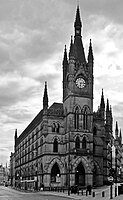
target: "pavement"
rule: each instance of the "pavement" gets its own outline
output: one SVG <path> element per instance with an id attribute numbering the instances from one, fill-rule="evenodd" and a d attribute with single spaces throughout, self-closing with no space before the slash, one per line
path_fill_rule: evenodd
<path id="1" fill-rule="evenodd" d="M 89 193 L 86 197 L 86 190 L 83 191 L 83 196 L 81 191 L 80 190 L 79 194 L 72 194 L 68 195 L 68 191 L 61 192 L 47 191 L 40 191 L 36 192 L 39 193 L 43 195 L 49 196 L 49 195 L 62 197 L 66 197 L 66 199 L 70 199 L 75 200 L 73 199 L 80 200 L 93 200 L 91 199 L 96 200 L 107 200 L 111 199 L 110 194 L 110 186 L 104 186 L 100 187 L 97 188 L 93 189 L 92 188 L 92 192 L 90 196 Z M 117 200 L 123 200 L 123 194 L 115 197 L 115 185 L 113 185 L 112 199 Z M 31 192 L 29 191 L 25 191 L 26 192 Z M 21 190 L 21 191 L 25 192 L 23 191 L 25 190 Z M 118 195 L 118 190 L 117 193 Z"/>
<path id="2" fill-rule="evenodd" d="M 62 192 L 58 192 L 42 191 L 39 193 L 42 193 L 44 196 L 45 194 L 48 195 L 52 195 L 66 197 L 67 199 L 70 198 L 68 199 L 85 200 L 107 200 L 111 199 L 110 196 L 110 188 L 108 187 L 104 187 L 100 188 L 92 190 L 92 194 L 91 195 L 87 195 L 86 197 L 86 190 L 82 196 L 81 192 L 78 196 L 78 194 L 70 194 L 69 197 L 67 191 L 63 192 L 65 193 Z M 123 200 L 123 195 L 120 195 L 115 197 L 115 193 L 113 189 L 113 192 L 112 199 L 117 200 Z M 93 196 L 93 192 L 95 192 L 95 196 Z"/>

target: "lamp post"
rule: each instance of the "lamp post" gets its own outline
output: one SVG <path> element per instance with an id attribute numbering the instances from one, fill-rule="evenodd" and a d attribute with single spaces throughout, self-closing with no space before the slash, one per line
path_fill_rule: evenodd
<path id="1" fill-rule="evenodd" d="M 68 196 L 70 196 L 70 132 L 69 130 L 68 141 Z"/>

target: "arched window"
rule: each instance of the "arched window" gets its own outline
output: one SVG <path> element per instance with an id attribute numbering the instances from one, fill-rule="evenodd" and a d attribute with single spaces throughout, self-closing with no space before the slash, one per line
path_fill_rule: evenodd
<path id="1" fill-rule="evenodd" d="M 58 143 L 57 139 L 55 139 L 53 145 L 53 152 L 58 152 Z"/>
<path id="2" fill-rule="evenodd" d="M 55 123 L 53 123 L 52 128 L 52 132 L 55 132 L 56 127 Z"/>
<path id="3" fill-rule="evenodd" d="M 97 128 L 95 126 L 93 129 L 93 135 L 96 135 L 97 132 Z"/>
<path id="4" fill-rule="evenodd" d="M 82 149 L 86 149 L 87 143 L 85 136 L 82 141 Z"/>
<path id="5" fill-rule="evenodd" d="M 78 136 L 76 138 L 75 144 L 75 148 L 78 149 L 80 148 L 80 140 Z"/>
<path id="6" fill-rule="evenodd" d="M 51 173 L 51 182 L 57 182 L 57 178 L 60 177 L 60 171 L 57 163 L 55 163 L 52 168 Z"/>
<path id="7" fill-rule="evenodd" d="M 75 124 L 75 129 L 79 129 L 79 109 L 80 108 L 76 107 L 75 112 L 75 123 L 74 126 Z"/>
<path id="8" fill-rule="evenodd" d="M 56 132 L 59 133 L 60 125 L 58 124 L 57 123 Z"/>
<path id="9" fill-rule="evenodd" d="M 83 129 L 86 130 L 88 129 L 88 116 L 87 109 L 85 109 L 83 117 Z"/>

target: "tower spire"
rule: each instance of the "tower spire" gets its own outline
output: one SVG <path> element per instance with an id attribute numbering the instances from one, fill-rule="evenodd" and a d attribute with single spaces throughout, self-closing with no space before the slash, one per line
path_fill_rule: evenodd
<path id="1" fill-rule="evenodd" d="M 118 122 L 116 120 L 116 122 L 115 134 L 116 140 L 118 137 Z"/>
<path id="2" fill-rule="evenodd" d="M 74 50 L 76 61 L 80 61 L 78 62 L 82 64 L 82 65 L 87 63 L 86 62 L 85 54 L 82 41 L 81 30 L 82 25 L 80 17 L 80 13 L 79 6 L 78 4 L 76 12 L 76 16 L 74 24 L 75 31 L 74 42 Z"/>
<path id="3" fill-rule="evenodd" d="M 88 55 L 88 62 L 93 62 L 93 58 L 94 60 L 93 56 L 92 43 L 90 38 L 89 52 Z"/>
<path id="4" fill-rule="evenodd" d="M 104 99 L 103 88 L 102 90 L 101 100 L 100 107 L 101 109 L 105 109 L 105 104 Z"/>
<path id="5" fill-rule="evenodd" d="M 17 129 L 15 129 L 15 141 L 17 138 Z"/>
<path id="6" fill-rule="evenodd" d="M 66 44 L 65 47 L 64 52 L 63 65 L 68 64 L 67 53 Z"/>
<path id="7" fill-rule="evenodd" d="M 109 100 L 107 98 L 107 101 L 106 112 L 109 112 Z"/>
<path id="8" fill-rule="evenodd" d="M 80 17 L 80 14 L 79 5 L 77 5 L 76 16 L 74 24 L 75 30 L 75 37 L 77 35 L 81 36 L 81 29 L 82 25 Z"/>
<path id="9" fill-rule="evenodd" d="M 74 57 L 74 49 L 73 38 L 71 34 L 71 41 L 70 45 L 69 58 L 70 60 L 70 57 Z"/>
<path id="10" fill-rule="evenodd" d="M 47 82 L 45 81 L 44 95 L 43 98 L 43 109 L 47 109 L 48 107 L 48 100 L 47 87 Z"/>

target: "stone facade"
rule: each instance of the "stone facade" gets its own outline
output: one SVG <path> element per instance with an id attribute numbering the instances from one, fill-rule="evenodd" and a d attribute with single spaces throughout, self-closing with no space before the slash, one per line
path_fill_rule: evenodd
<path id="1" fill-rule="evenodd" d="M 44 187 L 68 187 L 76 184 L 81 187 L 85 187 L 88 185 L 97 185 L 99 186 L 105 184 L 109 175 L 109 168 L 111 164 L 111 154 L 109 149 L 113 140 L 112 127 L 113 120 L 112 119 L 112 113 L 111 106 L 109 109 L 109 101 L 108 101 L 105 109 L 105 105 L 103 90 L 102 91 L 100 105 L 97 112 L 93 112 L 93 96 L 94 76 L 93 71 L 94 63 L 94 59 L 91 40 L 90 39 L 88 56 L 86 61 L 81 34 L 82 25 L 79 8 L 77 6 L 76 16 L 74 26 L 75 33 L 74 38 L 74 42 L 71 36 L 71 41 L 69 55 L 67 54 L 67 50 L 65 45 L 63 64 L 63 103 L 54 103 L 48 108 L 48 102 L 47 83 L 45 83 L 43 102 L 43 108 L 18 138 L 16 130 L 15 135 L 15 178 L 17 183 L 27 180 L 30 190 L 32 187 L 39 188 L 43 182 Z"/>

